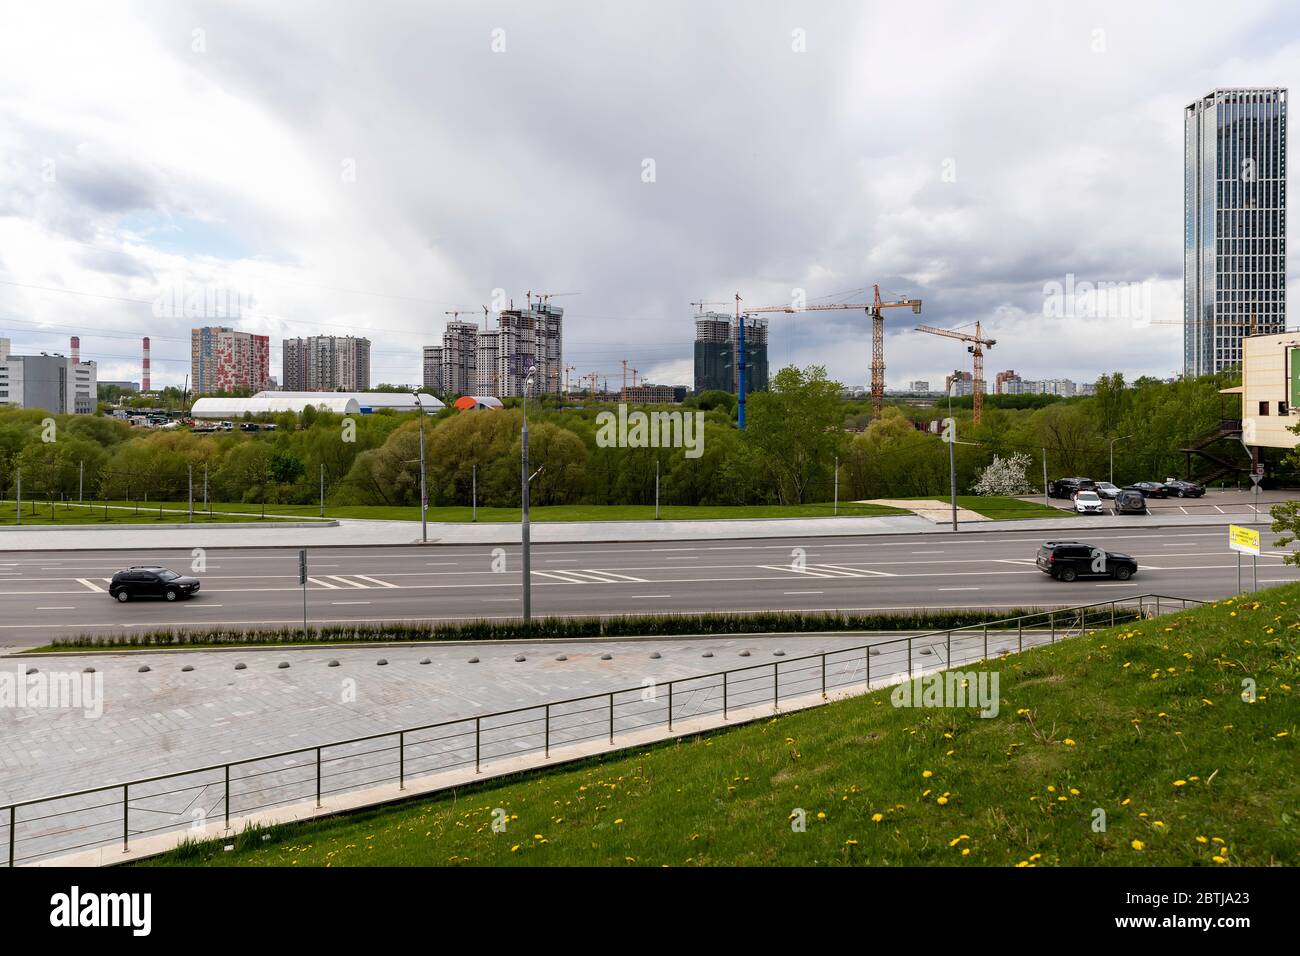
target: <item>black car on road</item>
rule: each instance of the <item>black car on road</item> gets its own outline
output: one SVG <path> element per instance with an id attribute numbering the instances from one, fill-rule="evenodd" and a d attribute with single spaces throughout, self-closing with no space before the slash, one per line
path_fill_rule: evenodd
<path id="1" fill-rule="evenodd" d="M 1110 577 L 1120 581 L 1126 581 L 1138 572 L 1137 562 L 1129 555 L 1117 552 L 1110 552 L 1078 541 L 1049 541 L 1040 546 L 1035 563 L 1043 572 L 1063 582 L 1071 582 L 1081 577 Z"/>
<path id="2" fill-rule="evenodd" d="M 1134 482 L 1130 487 L 1137 489 L 1146 497 L 1167 498 L 1170 493 L 1168 486 L 1161 482 L 1149 481 Z"/>
<path id="3" fill-rule="evenodd" d="M 1049 497 L 1054 498 L 1072 499 L 1075 494 L 1080 491 L 1096 491 L 1096 483 L 1091 479 L 1080 477 L 1066 477 L 1051 481 L 1048 486 Z"/>
<path id="4" fill-rule="evenodd" d="M 1190 481 L 1176 479 L 1164 483 L 1168 493 L 1176 497 L 1202 497 L 1205 493 L 1205 487 Z"/>
<path id="5" fill-rule="evenodd" d="M 157 597 L 170 601 L 192 596 L 199 591 L 200 583 L 197 578 L 182 575 L 161 566 L 134 566 L 116 573 L 111 580 L 109 587 L 110 596 L 123 603 L 133 598 L 144 597 Z"/>

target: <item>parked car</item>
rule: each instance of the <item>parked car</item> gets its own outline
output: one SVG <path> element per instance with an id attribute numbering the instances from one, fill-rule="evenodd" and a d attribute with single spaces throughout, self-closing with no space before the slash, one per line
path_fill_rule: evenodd
<path id="1" fill-rule="evenodd" d="M 1120 581 L 1126 581 L 1138 572 L 1137 562 L 1129 555 L 1117 552 L 1110 552 L 1078 541 L 1049 541 L 1040 546 L 1035 563 L 1043 572 L 1063 582 L 1071 582 L 1080 577 L 1110 577 Z"/>
<path id="2" fill-rule="evenodd" d="M 1090 513 L 1101 514 L 1103 509 L 1102 500 L 1098 493 L 1094 491 L 1078 491 L 1074 497 L 1074 510 L 1078 513 Z"/>
<path id="3" fill-rule="evenodd" d="M 1114 499 L 1121 489 L 1108 481 L 1096 482 L 1096 492 L 1103 498 L 1110 499 Z"/>
<path id="4" fill-rule="evenodd" d="M 1176 497 L 1202 497 L 1205 493 L 1205 487 L 1190 481 L 1175 479 L 1164 483 L 1169 493 Z"/>
<path id="5" fill-rule="evenodd" d="M 134 566 L 115 573 L 109 585 L 109 595 L 121 603 L 137 597 L 158 597 L 170 601 L 192 596 L 200 590 L 200 583 L 197 578 L 182 575 L 161 566 Z"/>
<path id="6" fill-rule="evenodd" d="M 1166 498 L 1169 494 L 1168 486 L 1160 482 L 1150 481 L 1141 481 L 1133 483 L 1130 487 L 1138 490 L 1146 497 Z"/>
<path id="7" fill-rule="evenodd" d="M 1091 479 L 1079 477 L 1068 477 L 1054 480 L 1049 483 L 1048 490 L 1049 497 L 1056 498 L 1072 499 L 1075 493 L 1082 490 L 1095 490 L 1095 483 Z"/>
<path id="8" fill-rule="evenodd" d="M 1112 513 L 1116 515 L 1127 514 L 1147 514 L 1148 510 L 1145 497 L 1141 491 L 1134 488 L 1123 488 L 1117 493 L 1112 504 Z"/>

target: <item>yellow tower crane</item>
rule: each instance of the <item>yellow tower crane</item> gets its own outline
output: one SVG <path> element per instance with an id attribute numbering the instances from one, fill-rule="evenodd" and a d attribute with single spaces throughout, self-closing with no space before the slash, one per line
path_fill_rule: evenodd
<path id="1" fill-rule="evenodd" d="M 976 320 L 974 335 L 958 331 L 939 329 L 926 326 L 917 326 L 918 331 L 972 343 L 966 347 L 973 357 L 973 422 L 976 426 L 981 423 L 984 385 L 983 372 L 983 347 L 993 348 L 996 340 L 983 337 L 980 322 Z"/>
<path id="2" fill-rule="evenodd" d="M 746 309 L 745 314 L 778 312 L 793 313 L 808 311 L 851 310 L 863 309 L 872 317 L 871 390 L 873 417 L 879 417 L 883 406 L 884 384 L 883 325 L 883 309 L 901 307 L 910 307 L 914 314 L 921 314 L 923 300 L 904 297 L 894 301 L 882 301 L 878 283 L 873 288 L 873 301 L 869 303 L 844 303 L 803 305 L 798 307 L 792 306 L 777 306 Z"/>

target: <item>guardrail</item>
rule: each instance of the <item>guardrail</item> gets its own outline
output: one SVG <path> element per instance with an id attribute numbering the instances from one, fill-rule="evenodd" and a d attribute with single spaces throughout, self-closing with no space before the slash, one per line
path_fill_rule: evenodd
<path id="1" fill-rule="evenodd" d="M 401 789 L 409 779 L 471 765 L 480 773 L 485 762 L 537 752 L 548 757 L 553 747 L 606 738 L 613 746 L 618 734 L 658 726 L 719 712 L 725 719 L 731 712 L 770 701 L 776 713 L 782 701 L 857 686 L 888 685 L 905 676 L 974 663 L 1082 633 L 1089 627 L 1106 626 L 1205 603 L 1195 599 L 1146 594 L 874 642 L 805 656 L 754 664 L 666 681 L 646 699 L 644 685 L 363 736 L 0 805 L 0 846 L 7 844 L 7 867 L 120 842 L 127 853 L 132 837 L 204 825 L 208 819 L 224 818 L 227 830 L 232 817 L 314 799 L 319 808 L 323 797 L 396 781 Z"/>

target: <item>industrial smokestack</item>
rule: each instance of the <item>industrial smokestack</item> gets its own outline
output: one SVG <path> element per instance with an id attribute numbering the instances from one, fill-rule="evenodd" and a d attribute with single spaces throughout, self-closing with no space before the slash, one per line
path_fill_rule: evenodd
<path id="1" fill-rule="evenodd" d="M 143 337 L 143 346 L 142 381 L 141 386 L 142 392 L 146 393 L 151 391 L 150 375 L 150 341 L 148 337 Z"/>
<path id="2" fill-rule="evenodd" d="M 72 336 L 70 342 L 71 361 L 74 366 L 80 363 L 79 350 L 79 336 Z"/>

